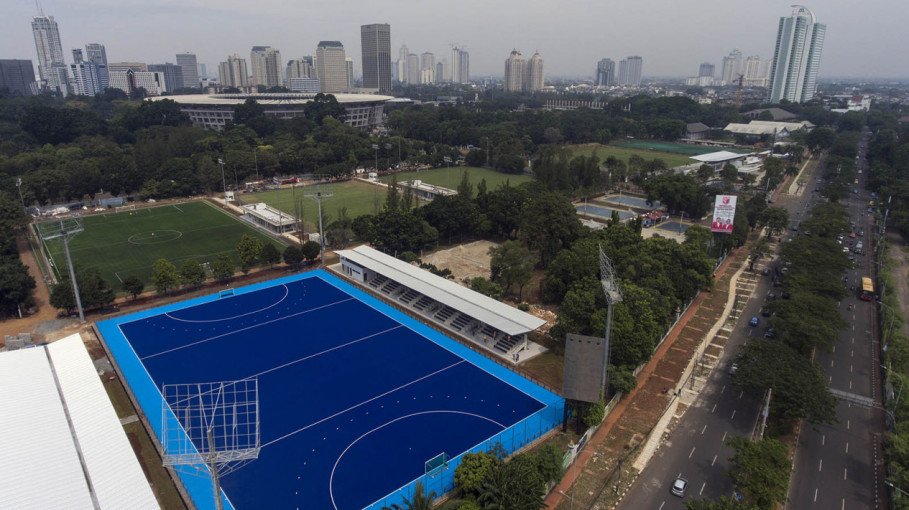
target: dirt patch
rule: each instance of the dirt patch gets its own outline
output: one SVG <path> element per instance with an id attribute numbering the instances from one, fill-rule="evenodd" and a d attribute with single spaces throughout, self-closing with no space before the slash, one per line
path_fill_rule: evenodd
<path id="1" fill-rule="evenodd" d="M 444 250 L 440 250 L 422 257 L 423 262 L 430 263 L 441 269 L 449 269 L 457 282 L 461 282 L 466 278 L 472 278 L 477 277 L 490 278 L 490 257 L 488 253 L 489 249 L 498 245 L 490 241 L 482 240 L 460 245 Z"/>
<path id="2" fill-rule="evenodd" d="M 890 245 L 886 255 L 893 261 L 890 265 L 894 286 L 894 290 L 898 297 L 898 301 L 901 305 L 902 309 L 902 313 L 904 317 L 909 317 L 909 274 L 907 274 L 906 269 L 909 265 L 909 253 L 906 252 L 906 247 L 902 239 L 898 234 L 892 233 L 888 233 L 887 243 Z M 909 336 L 909 320 L 903 326 L 903 333 Z"/>

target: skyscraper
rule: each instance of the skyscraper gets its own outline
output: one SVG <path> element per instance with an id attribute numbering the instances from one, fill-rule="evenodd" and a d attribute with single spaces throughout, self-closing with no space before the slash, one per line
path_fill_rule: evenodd
<path id="1" fill-rule="evenodd" d="M 542 90 L 544 83 L 544 68 L 542 56 L 537 51 L 535 53 L 528 62 L 526 66 L 526 71 L 524 89 L 526 91 L 533 92 Z"/>
<path id="2" fill-rule="evenodd" d="M 767 59 L 762 59 L 758 56 L 749 56 L 745 61 L 743 67 L 744 83 L 750 86 L 754 86 L 767 87 L 769 83 L 770 69 L 771 60 Z"/>
<path id="3" fill-rule="evenodd" d="M 616 81 L 615 68 L 615 62 L 607 58 L 600 60 L 597 64 L 597 69 L 594 84 L 596 86 L 614 86 Z"/>
<path id="4" fill-rule="evenodd" d="M 267 88 L 278 87 L 283 85 L 282 74 L 282 66 L 283 62 L 278 50 L 269 46 L 254 46 L 251 51 L 250 56 L 250 63 L 252 70 L 253 81 L 252 85 L 261 85 Z"/>
<path id="5" fill-rule="evenodd" d="M 343 45 L 338 41 L 319 41 L 316 53 L 316 63 L 318 77 L 320 81 L 320 90 L 324 93 L 336 93 L 344 91 L 348 88 L 348 76 L 345 51 Z"/>
<path id="6" fill-rule="evenodd" d="M 451 82 L 456 83 L 469 83 L 469 53 L 457 47 L 453 47 L 451 54 Z"/>
<path id="7" fill-rule="evenodd" d="M 53 90 L 66 93 L 68 84 L 67 73 L 58 26 L 53 16 L 46 16 L 41 12 L 40 15 L 34 17 L 32 23 L 32 29 L 37 51 L 39 66 L 39 75 L 44 85 Z"/>
<path id="8" fill-rule="evenodd" d="M 383 94 L 391 91 L 390 24 L 371 24 L 361 26 L 363 88 L 376 88 Z"/>
<path id="9" fill-rule="evenodd" d="M 286 79 L 299 78 L 315 78 L 316 76 L 315 70 L 313 64 L 313 56 L 305 56 L 300 58 L 289 61 L 286 68 Z"/>
<path id="10" fill-rule="evenodd" d="M 406 84 L 419 84 L 421 75 L 420 70 L 420 56 L 415 54 L 411 53 L 407 55 L 406 64 Z"/>
<path id="11" fill-rule="evenodd" d="M 353 89 L 355 85 L 353 63 L 353 59 L 350 57 L 345 57 L 345 65 L 347 80 L 347 90 Z"/>
<path id="12" fill-rule="evenodd" d="M 630 56 L 619 62 L 618 81 L 619 85 L 628 86 L 640 86 L 642 79 L 642 57 L 638 56 Z"/>
<path id="13" fill-rule="evenodd" d="M 109 87 L 109 72 L 105 46 L 98 43 L 90 43 L 86 45 L 86 50 L 85 54 L 86 60 L 96 64 L 101 85 L 101 91 Z"/>
<path id="14" fill-rule="evenodd" d="M 161 73 L 164 78 L 165 87 L 166 91 L 171 92 L 184 87 L 184 78 L 182 73 L 183 67 L 169 62 L 164 64 L 152 64 L 147 66 L 149 72 L 156 72 Z"/>
<path id="15" fill-rule="evenodd" d="M 423 52 L 420 57 L 421 64 L 420 69 L 420 78 L 419 83 L 424 84 L 430 84 L 434 82 L 435 70 L 435 61 L 434 54 L 430 52 Z"/>
<path id="16" fill-rule="evenodd" d="M 91 61 L 85 61 L 83 57 L 83 53 L 81 49 L 73 49 L 74 62 L 71 66 L 75 95 L 93 96 L 102 92 L 108 86 L 109 82 L 106 66 L 100 66 Z M 104 82 L 102 82 L 100 68 L 104 68 Z"/>
<path id="17" fill-rule="evenodd" d="M 200 75 L 196 55 L 188 52 L 176 54 L 176 58 L 177 64 L 182 68 L 183 86 L 190 88 L 198 88 L 200 85 Z"/>
<path id="18" fill-rule="evenodd" d="M 742 57 L 742 53 L 737 49 L 733 49 L 729 54 L 729 55 L 723 58 L 721 80 L 727 84 L 731 84 L 737 81 L 742 71 L 743 62 Z"/>
<path id="19" fill-rule="evenodd" d="M 246 61 L 239 54 L 235 54 L 228 57 L 227 61 L 219 63 L 219 80 L 222 86 L 227 87 L 235 87 L 241 89 L 249 87 L 248 73 Z"/>
<path id="20" fill-rule="evenodd" d="M 526 61 L 520 52 L 514 49 L 506 60 L 505 65 L 504 87 L 506 91 L 512 91 L 519 92 L 523 91 L 526 69 Z"/>
<path id="21" fill-rule="evenodd" d="M 0 88 L 7 88 L 12 94 L 29 95 L 33 95 L 37 93 L 37 86 L 33 65 L 31 60 L 6 59 L 0 61 Z"/>
<path id="22" fill-rule="evenodd" d="M 713 78 L 715 74 L 715 65 L 708 62 L 700 63 L 698 77 L 706 77 Z"/>
<path id="23" fill-rule="evenodd" d="M 791 16 L 787 18 L 780 18 L 771 71 L 768 98 L 770 103 L 777 103 L 784 99 L 793 102 L 804 102 L 812 99 L 815 93 L 817 76 L 826 30 L 826 25 L 818 23 L 815 14 L 805 6 L 795 5 Z"/>

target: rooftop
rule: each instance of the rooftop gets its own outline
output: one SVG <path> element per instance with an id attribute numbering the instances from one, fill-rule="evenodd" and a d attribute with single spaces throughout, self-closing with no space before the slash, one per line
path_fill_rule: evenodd
<path id="1" fill-rule="evenodd" d="M 281 105 L 304 104 L 313 100 L 316 94 L 310 93 L 266 93 L 244 94 L 203 94 L 181 95 L 150 97 L 150 101 L 171 100 L 179 104 L 216 105 L 240 105 L 250 98 L 262 105 Z M 392 96 L 365 94 L 348 94 L 338 93 L 333 95 L 340 104 L 385 102 L 392 99 Z"/>

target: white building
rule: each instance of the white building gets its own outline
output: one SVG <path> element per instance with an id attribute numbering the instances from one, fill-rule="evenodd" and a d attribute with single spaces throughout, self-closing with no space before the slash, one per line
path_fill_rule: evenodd
<path id="1" fill-rule="evenodd" d="M 224 87 L 235 87 L 245 91 L 249 86 L 249 78 L 247 68 L 246 60 L 237 54 L 228 57 L 227 61 L 219 63 L 219 82 Z"/>
<path id="2" fill-rule="evenodd" d="M 505 64 L 504 87 L 506 91 L 522 92 L 524 87 L 526 68 L 526 61 L 522 55 L 518 50 L 514 49 L 506 60 Z"/>
<path id="3" fill-rule="evenodd" d="M 250 56 L 250 63 L 253 79 L 252 86 L 261 85 L 267 88 L 277 87 L 283 85 L 282 74 L 282 59 L 278 50 L 269 46 L 254 46 L 251 51 Z"/>
<path id="4" fill-rule="evenodd" d="M 338 41 L 320 41 L 317 47 L 316 56 L 316 64 L 318 77 L 320 81 L 320 90 L 324 93 L 335 93 L 347 90 L 349 86 L 349 82 L 345 51 L 343 45 Z"/>
<path id="5" fill-rule="evenodd" d="M 535 92 L 543 90 L 545 77 L 544 72 L 544 63 L 541 55 L 537 52 L 536 52 L 527 63 L 524 88 L 525 91 Z"/>
<path id="6" fill-rule="evenodd" d="M 805 6 L 795 5 L 791 17 L 780 19 L 771 72 L 768 99 L 770 103 L 778 103 L 784 99 L 793 102 L 806 102 L 813 98 L 816 90 L 816 82 L 827 25 L 817 23 L 815 14 Z"/>

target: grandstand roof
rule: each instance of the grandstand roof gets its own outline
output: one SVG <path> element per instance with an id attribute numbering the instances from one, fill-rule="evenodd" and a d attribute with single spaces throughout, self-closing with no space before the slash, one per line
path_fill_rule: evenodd
<path id="1" fill-rule="evenodd" d="M 345 258 L 363 267 L 377 272 L 444 304 L 496 328 L 509 335 L 520 335 L 534 330 L 545 324 L 545 320 L 523 312 L 496 300 L 466 288 L 451 281 L 433 274 L 367 246 L 360 246 L 351 250 L 340 250 L 336 252 L 340 257 Z"/>
<path id="2" fill-rule="evenodd" d="M 748 155 L 724 151 L 715 152 L 689 157 L 692 159 L 705 163 L 714 163 L 728 161 L 733 161 L 739 159 L 745 159 Z"/>
<path id="3" fill-rule="evenodd" d="M 215 105 L 237 105 L 242 104 L 248 99 L 253 99 L 258 103 L 266 107 L 271 106 L 301 105 L 312 101 L 316 94 L 312 93 L 299 93 L 287 92 L 285 93 L 249 93 L 221 94 L 199 94 L 159 96 L 146 98 L 151 101 L 171 100 L 179 104 L 189 105 L 187 104 L 208 106 Z M 355 103 L 383 103 L 393 98 L 389 96 L 369 94 L 357 94 L 338 93 L 332 94 L 340 105 Z"/>
<path id="4" fill-rule="evenodd" d="M 0 469 L 4 474 L 4 483 L 0 485 L 0 508 L 158 508 L 158 504 L 106 392 L 79 335 L 75 334 L 44 347 L 36 347 L 0 354 L 0 385 L 5 389 L 0 394 Z"/>

